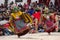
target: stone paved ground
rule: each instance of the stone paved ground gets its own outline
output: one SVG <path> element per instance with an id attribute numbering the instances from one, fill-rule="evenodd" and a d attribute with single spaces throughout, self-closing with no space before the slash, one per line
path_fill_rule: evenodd
<path id="1" fill-rule="evenodd" d="M 23 36 L 22 35 L 19 39 L 17 36 L 18 35 L 13 35 L 11 36 L 12 35 L 8 36 L 0 36 L 0 40 L 60 40 L 60 33 L 51 33 L 51 35 L 49 35 L 46 33 L 37 33 L 35 34 L 27 34 Z"/>

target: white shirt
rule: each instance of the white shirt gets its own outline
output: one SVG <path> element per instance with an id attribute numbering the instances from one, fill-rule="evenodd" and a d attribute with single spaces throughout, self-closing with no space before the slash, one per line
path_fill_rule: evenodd
<path id="1" fill-rule="evenodd" d="M 55 4 L 55 0 L 51 0 L 49 1 L 53 3 L 54 6 Z"/>
<path id="2" fill-rule="evenodd" d="M 3 25 L 9 22 L 10 21 L 5 20 L 1 20 L 3 21 L 0 21 L 0 25 Z"/>

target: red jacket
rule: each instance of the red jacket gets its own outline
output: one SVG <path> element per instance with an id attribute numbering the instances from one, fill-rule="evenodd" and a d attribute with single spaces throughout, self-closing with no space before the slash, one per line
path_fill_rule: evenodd
<path id="1" fill-rule="evenodd" d="M 39 12 L 36 13 L 36 11 L 33 15 L 35 19 L 36 17 L 39 21 L 41 17 L 41 13 Z"/>

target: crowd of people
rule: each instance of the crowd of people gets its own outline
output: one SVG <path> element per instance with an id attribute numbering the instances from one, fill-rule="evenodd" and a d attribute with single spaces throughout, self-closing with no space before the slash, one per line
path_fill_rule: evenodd
<path id="1" fill-rule="evenodd" d="M 56 6 L 56 7 L 52 4 L 52 2 L 49 4 L 49 6 L 47 6 L 44 3 L 39 4 L 39 3 L 36 2 L 30 3 L 30 5 L 26 3 L 24 3 L 24 5 L 21 4 L 21 3 L 18 5 L 17 4 L 12 2 L 11 4 L 9 4 L 7 7 L 4 7 L 3 3 L 0 7 L 1 10 L 0 10 L 0 34 L 3 34 L 3 35 L 11 35 L 11 34 L 14 34 L 16 29 L 14 29 L 14 26 L 12 25 L 12 26 L 10 26 L 12 23 L 10 25 L 8 24 L 10 21 L 11 20 L 11 15 L 12 15 L 12 13 L 16 13 L 17 11 L 20 11 L 20 13 L 24 13 L 24 14 L 30 15 L 32 21 L 28 22 L 29 23 L 31 22 L 31 25 L 30 26 L 31 26 L 31 30 L 29 31 L 29 33 L 37 33 L 37 32 L 48 32 L 49 34 L 50 32 L 58 32 L 58 25 L 60 24 L 58 23 L 58 15 L 57 14 L 59 13 L 59 11 Z M 15 24 L 19 24 L 19 21 L 18 22 L 15 22 Z M 24 26 L 24 24 L 21 24 L 19 26 L 22 26 L 23 25 Z M 21 14 L 16 14 L 17 16 Z M 25 20 L 27 22 L 27 20 Z M 8 28 L 8 26 L 10 27 Z M 19 29 L 19 27 L 17 27 Z M 12 19 L 15 20 L 12 18 Z M 15 9 L 13 10 L 13 9 Z M 17 11 L 16 10 L 17 10 Z M 15 15 L 15 14 L 14 14 Z M 30 19 L 29 19 L 30 20 Z"/>

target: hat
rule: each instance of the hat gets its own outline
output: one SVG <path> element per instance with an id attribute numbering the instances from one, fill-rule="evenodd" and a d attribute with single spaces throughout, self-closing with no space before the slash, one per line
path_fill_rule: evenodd
<path id="1" fill-rule="evenodd" d="M 16 11 L 14 10 L 19 10 L 19 8 L 18 7 L 14 7 L 13 10 Z"/>
<path id="2" fill-rule="evenodd" d="M 39 8 L 35 8 L 35 11 L 40 11 L 40 9 Z"/>

